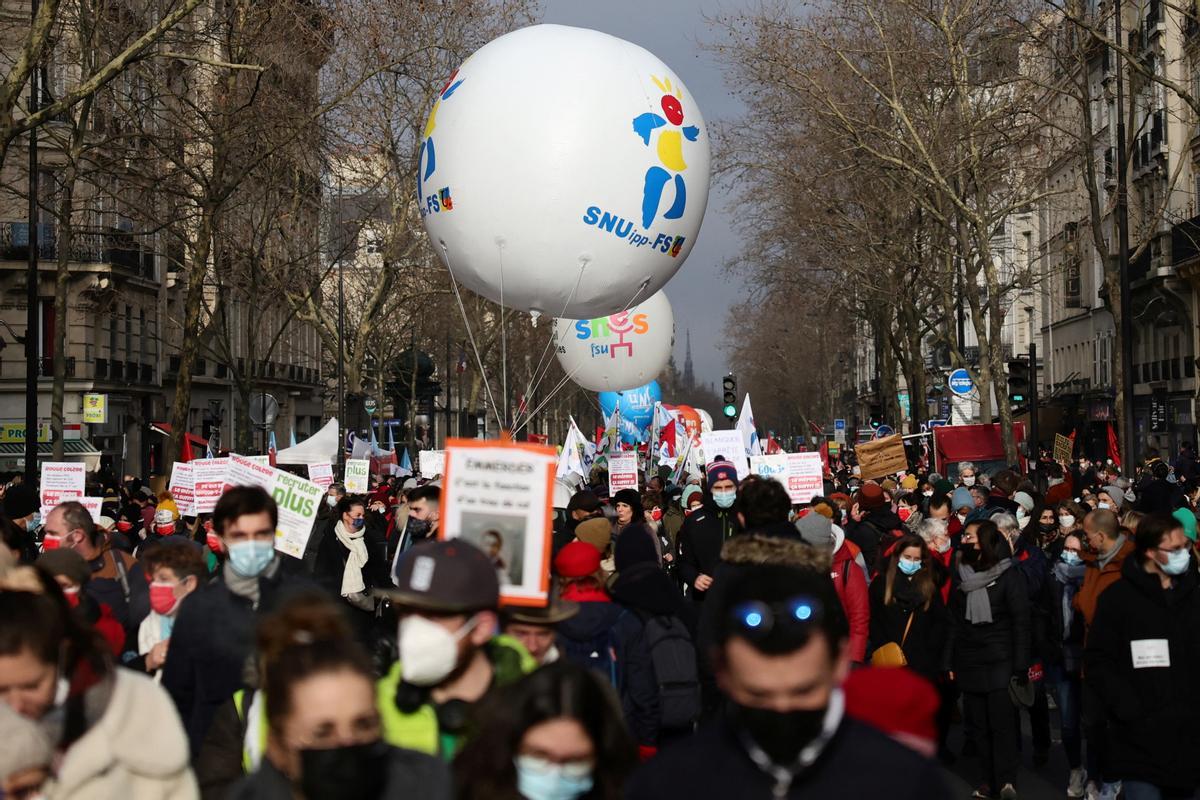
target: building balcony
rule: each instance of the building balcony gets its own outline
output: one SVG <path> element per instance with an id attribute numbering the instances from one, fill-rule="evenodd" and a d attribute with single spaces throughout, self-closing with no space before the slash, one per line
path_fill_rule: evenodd
<path id="1" fill-rule="evenodd" d="M 69 250 L 69 260 L 76 263 L 108 264 L 134 276 L 153 281 L 156 277 L 155 252 L 141 244 L 131 232 L 80 228 L 75 231 Z M 25 222 L 0 222 L 0 261 L 27 261 L 29 254 L 29 224 Z M 38 224 L 37 246 L 39 259 L 46 261 L 56 261 L 60 252 L 57 224 Z"/>

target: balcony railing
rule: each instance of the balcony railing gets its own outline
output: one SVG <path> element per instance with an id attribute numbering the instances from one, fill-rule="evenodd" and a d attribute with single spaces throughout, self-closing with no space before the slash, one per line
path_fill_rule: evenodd
<path id="1" fill-rule="evenodd" d="M 70 261 L 82 263 L 101 263 L 110 264 L 147 279 L 155 279 L 154 252 L 142 245 L 132 233 L 121 231 L 80 228 L 75 231 L 69 251 Z M 26 261 L 29 253 L 29 224 L 25 222 L 0 222 L 0 261 Z M 54 224 L 38 224 L 38 254 L 40 259 L 53 260 L 59 256 L 58 226 Z"/>

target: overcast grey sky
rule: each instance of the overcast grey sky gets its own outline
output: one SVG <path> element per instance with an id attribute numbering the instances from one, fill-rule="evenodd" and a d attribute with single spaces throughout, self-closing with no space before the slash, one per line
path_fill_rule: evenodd
<path id="1" fill-rule="evenodd" d="M 677 73 L 698 104 L 710 130 L 713 122 L 739 116 L 742 106 L 725 85 L 722 69 L 712 54 L 701 49 L 698 43 L 713 38 L 703 15 L 736 10 L 745 0 L 602 0 L 542 0 L 544 22 L 592 28 L 636 43 L 654 53 Z M 727 368 L 727 356 L 720 346 L 725 340 L 727 310 L 740 299 L 740 283 L 727 278 L 722 266 L 739 246 L 738 239 L 730 224 L 728 197 L 713 185 L 700 235 L 686 263 L 665 287 L 676 320 L 676 364 L 683 369 L 686 331 L 690 328 L 697 381 L 718 383 Z"/>

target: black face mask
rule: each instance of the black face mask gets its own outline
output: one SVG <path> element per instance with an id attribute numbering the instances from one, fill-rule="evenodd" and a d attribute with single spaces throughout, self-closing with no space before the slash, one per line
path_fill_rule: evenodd
<path id="1" fill-rule="evenodd" d="M 1058 528 L 1057 523 L 1039 523 L 1039 529 L 1042 533 L 1046 534 L 1050 534 L 1055 532 Z"/>
<path id="2" fill-rule="evenodd" d="M 427 537 L 432 527 L 430 522 L 425 520 L 420 520 L 410 516 L 407 525 L 407 532 L 411 540 L 415 541 Z"/>
<path id="3" fill-rule="evenodd" d="M 372 743 L 324 749 L 310 749 L 300 751 L 301 776 L 300 787 L 306 800 L 377 800 L 385 787 L 389 749 L 385 742 L 377 741 Z"/>
<path id="4" fill-rule="evenodd" d="M 968 565 L 975 565 L 979 561 L 980 555 L 980 551 L 975 547 L 965 547 L 962 551 L 962 562 Z"/>
<path id="5" fill-rule="evenodd" d="M 769 756 L 774 763 L 781 766 L 788 766 L 795 762 L 803 748 L 812 742 L 821 732 L 827 709 L 823 708 L 785 712 L 733 704 L 731 710 L 731 715 L 735 725 L 743 730 L 758 747 Z"/>

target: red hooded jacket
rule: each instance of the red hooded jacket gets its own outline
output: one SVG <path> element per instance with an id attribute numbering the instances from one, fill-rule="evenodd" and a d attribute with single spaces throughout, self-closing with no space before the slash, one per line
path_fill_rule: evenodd
<path id="1" fill-rule="evenodd" d="M 859 549 L 847 539 L 833 555 L 831 566 L 831 577 L 849 623 L 849 643 L 851 659 L 856 662 L 865 662 L 869 631 L 870 607 L 867 582 L 862 569 L 855 561 Z"/>

